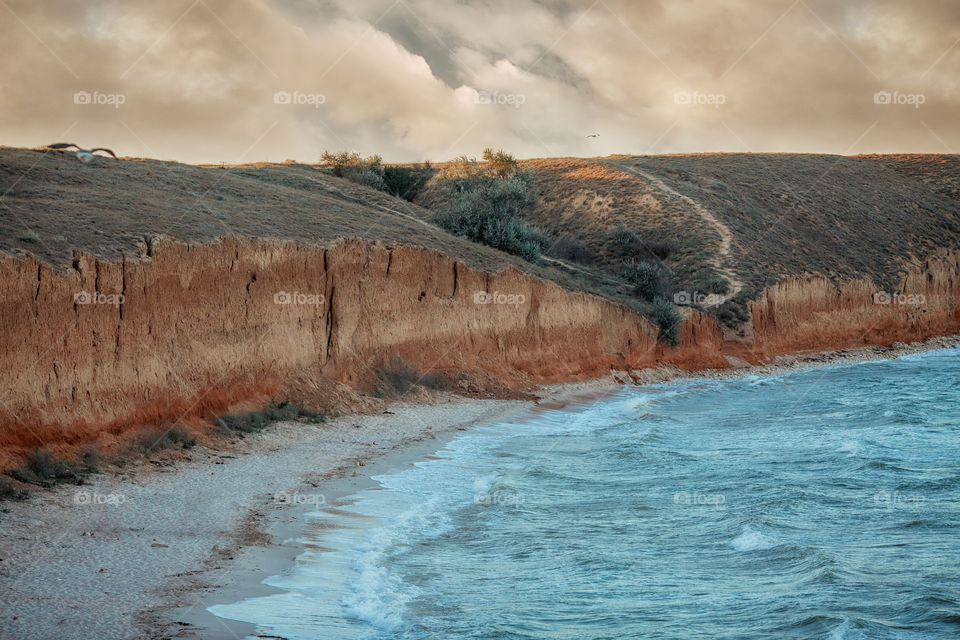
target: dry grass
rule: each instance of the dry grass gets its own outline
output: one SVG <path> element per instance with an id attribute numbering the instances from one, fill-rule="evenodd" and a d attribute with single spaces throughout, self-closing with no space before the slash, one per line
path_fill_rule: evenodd
<path id="1" fill-rule="evenodd" d="M 229 235 L 281 238 L 320 244 L 344 237 L 361 237 L 396 244 L 420 245 L 446 252 L 477 269 L 495 272 L 510 266 L 573 290 L 594 291 L 595 283 L 548 261 L 535 265 L 516 257 L 453 235 L 432 224 L 432 212 L 402 199 L 335 177 L 313 165 L 260 163 L 232 166 L 198 166 L 152 160 L 99 158 L 89 165 L 82 164 L 72 154 L 0 147 L 0 235 L 0 251 L 32 254 L 62 268 L 69 268 L 74 249 L 109 258 L 138 257 L 146 252 L 145 238 L 163 234 L 188 242 L 205 242 Z"/>
<path id="2" fill-rule="evenodd" d="M 768 285 L 793 275 L 820 273 L 835 281 L 868 275 L 880 286 L 894 286 L 905 262 L 960 243 L 960 159 L 956 156 L 884 156 L 854 157 L 790 154 L 694 154 L 662 156 L 617 156 L 601 159 L 558 158 L 527 161 L 537 172 L 538 201 L 525 214 L 526 220 L 555 236 L 574 237 L 602 257 L 593 265 L 610 274 L 618 274 L 630 261 L 651 259 L 646 253 L 662 245 L 674 248 L 662 262 L 672 272 L 674 291 L 718 292 L 726 286 L 714 264 L 722 238 L 683 198 L 666 192 L 631 171 L 648 175 L 706 208 L 732 235 L 727 266 L 744 282 L 743 292 L 720 308 L 709 309 L 730 326 L 746 320 L 744 303 Z M 623 244 L 623 228 L 634 233 L 639 242 Z"/>
<path id="3" fill-rule="evenodd" d="M 860 156 L 854 157 L 799 154 L 705 154 L 658 156 L 613 156 L 601 159 L 555 158 L 525 161 L 536 171 L 537 202 L 522 213 L 526 222 L 547 231 L 554 240 L 565 238 L 581 244 L 574 252 L 550 251 L 536 265 L 444 232 L 430 222 L 442 196 L 429 182 L 414 204 L 330 175 L 313 165 L 261 163 L 219 168 L 157 161 L 100 159 L 86 166 L 69 154 L 0 147 L 0 183 L 8 193 L 0 198 L 0 250 L 31 253 L 66 268 L 76 248 L 106 257 L 137 256 L 145 252 L 144 238 L 160 234 L 198 243 L 231 234 L 321 243 L 342 237 L 362 237 L 440 249 L 480 270 L 496 271 L 509 265 L 570 289 L 590 292 L 650 313 L 621 276 L 626 263 L 659 260 L 672 274 L 673 290 L 709 293 L 724 288 L 715 264 L 722 235 L 685 201 L 632 172 L 643 172 L 707 209 L 732 238 L 725 266 L 736 272 L 745 287 L 735 299 L 711 311 L 733 326 L 746 318 L 743 305 L 765 286 L 793 275 L 820 273 L 835 281 L 869 275 L 880 287 L 895 284 L 905 261 L 921 258 L 941 248 L 960 246 L 960 157 L 939 155 Z M 623 243 L 624 229 L 636 239 Z"/>

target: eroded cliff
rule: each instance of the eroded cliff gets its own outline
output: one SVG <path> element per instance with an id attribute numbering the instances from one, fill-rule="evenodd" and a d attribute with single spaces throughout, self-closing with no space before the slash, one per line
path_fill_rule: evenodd
<path id="1" fill-rule="evenodd" d="M 211 416 L 238 402 L 298 393 L 307 405 L 329 402 L 330 395 L 311 396 L 309 388 L 330 390 L 333 384 L 372 391 L 379 365 L 397 355 L 424 371 L 486 373 L 513 388 L 667 364 L 689 369 L 726 367 L 725 353 L 757 364 L 776 354 L 916 340 L 960 330 L 960 260 L 956 254 L 939 254 L 909 268 L 898 291 L 885 300 L 869 280 L 851 280 L 838 288 L 824 278 L 793 279 L 767 288 L 752 305 L 752 334 L 746 338 L 724 337 L 714 318 L 692 311 L 684 320 L 677 346 L 670 348 L 657 341 L 657 329 L 637 313 L 597 297 L 568 291 L 510 268 L 498 273 L 484 273 L 433 249 L 351 240 L 320 246 L 273 240 L 232 238 L 196 246 L 167 239 L 153 241 L 142 258 L 110 261 L 80 253 L 65 273 L 35 259 L 0 258 L 0 285 L 5 303 L 0 309 L 0 358 L 3 362 L 0 408 L 0 445 L 9 459 L 35 446 L 58 447 L 114 438 L 145 424 L 169 423 L 193 416 Z"/>
<path id="2" fill-rule="evenodd" d="M 681 346 L 666 350 L 656 339 L 657 330 L 636 313 L 597 297 L 568 291 L 510 268 L 495 274 L 478 271 L 433 249 L 344 240 L 325 247 L 270 240 L 230 238 L 196 247 L 171 240 L 154 241 L 143 258 L 108 261 L 80 253 L 65 273 L 33 259 L 0 259 L 0 281 L 7 304 L 0 309 L 0 359 L 5 362 L 0 409 L 0 446 L 6 450 L 59 443 L 74 444 L 150 423 L 174 422 L 189 415 L 211 415 L 240 400 L 289 393 L 289 380 L 321 379 L 372 390 L 376 367 L 395 354 L 425 371 L 490 373 L 510 387 L 602 375 L 611 368 L 630 369 L 668 362 L 687 368 L 722 366 L 721 335 L 712 320 L 698 314 L 683 328 Z"/>

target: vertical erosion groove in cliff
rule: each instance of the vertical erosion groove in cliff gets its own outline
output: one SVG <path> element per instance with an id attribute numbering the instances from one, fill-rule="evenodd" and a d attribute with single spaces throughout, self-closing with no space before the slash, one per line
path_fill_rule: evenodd
<path id="1" fill-rule="evenodd" d="M 610 368 L 651 365 L 657 357 L 656 331 L 639 315 L 595 297 L 569 292 L 511 269 L 496 274 L 480 273 L 435 250 L 345 240 L 326 248 L 275 241 L 232 238 L 194 247 L 170 240 L 154 241 L 149 258 L 110 262 L 79 253 L 66 274 L 31 259 L 2 258 L 0 268 L 6 303 L 0 310 L 3 367 L 0 403 L 0 445 L 35 446 L 47 441 L 81 441 L 93 431 L 121 431 L 128 426 L 216 412 L 239 400 L 276 393 L 291 376 L 316 375 L 361 388 L 372 385 L 376 369 L 389 355 L 399 355 L 421 369 L 486 371 L 513 385 L 597 376 Z"/>
<path id="2" fill-rule="evenodd" d="M 747 349 L 756 358 L 799 351 L 837 349 L 860 345 L 889 344 L 898 341 L 913 341 L 960 332 L 960 254 L 943 252 L 930 256 L 923 263 L 907 267 L 896 291 L 884 291 L 868 279 L 852 279 L 836 285 L 823 277 L 795 278 L 766 288 L 752 304 L 753 342 Z"/>
<path id="3" fill-rule="evenodd" d="M 0 379 L 0 447 L 29 447 L 51 442 L 77 443 L 105 433 L 118 434 L 133 426 L 174 421 L 186 416 L 209 416 L 237 402 L 283 394 L 289 380 L 323 380 L 371 390 L 377 366 L 396 354 L 421 369 L 488 373 L 509 386 L 584 378 L 616 369 L 641 368 L 666 363 L 689 369 L 727 366 L 722 354 L 735 352 L 753 362 L 776 353 L 908 340 L 957 332 L 960 264 L 956 255 L 938 255 L 907 271 L 899 293 L 924 295 L 924 305 L 876 304 L 873 283 L 854 279 L 838 288 L 823 278 L 794 279 L 767 288 L 752 306 L 754 343 L 726 344 L 714 318 L 691 310 L 680 328 L 678 346 L 669 349 L 656 341 L 656 329 L 638 314 L 596 297 L 569 291 L 511 268 L 495 274 L 480 272 L 436 250 L 350 240 L 324 247 L 269 240 L 232 238 L 192 247 L 166 238 L 150 243 L 149 257 L 106 262 L 78 253 L 71 269 L 63 273 L 32 259 L 0 258 L 0 280 L 6 304 L 0 306 Z"/>

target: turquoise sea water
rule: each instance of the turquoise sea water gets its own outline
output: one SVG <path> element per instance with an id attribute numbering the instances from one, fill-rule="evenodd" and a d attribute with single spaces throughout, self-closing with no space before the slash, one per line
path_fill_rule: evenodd
<path id="1" fill-rule="evenodd" d="M 264 633 L 292 639 L 341 638 L 768 638 L 883 639 L 960 638 L 960 350 L 952 349 L 869 363 L 834 365 L 784 375 L 723 381 L 694 380 L 623 390 L 561 409 L 533 411 L 507 423 L 477 428 L 453 440 L 437 456 L 400 472 L 375 478 L 382 489 L 361 492 L 349 506 L 310 514 L 297 564 L 268 582 L 284 592 L 211 608 L 217 615 L 257 623 Z"/>

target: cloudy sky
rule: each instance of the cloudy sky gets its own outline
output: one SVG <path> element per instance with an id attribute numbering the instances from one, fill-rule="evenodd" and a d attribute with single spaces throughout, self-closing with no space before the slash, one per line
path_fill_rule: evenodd
<path id="1" fill-rule="evenodd" d="M 0 0 L 0 145 L 36 146 L 59 140 L 114 148 L 120 154 L 195 162 L 316 161 L 323 149 L 379 153 L 388 161 L 444 160 L 460 154 L 478 155 L 485 146 L 502 147 L 522 157 L 721 151 L 880 152 L 957 152 L 960 141 L 960 2 L 953 0 L 215 0 Z"/>

